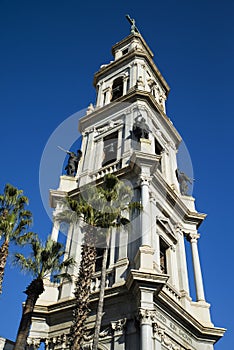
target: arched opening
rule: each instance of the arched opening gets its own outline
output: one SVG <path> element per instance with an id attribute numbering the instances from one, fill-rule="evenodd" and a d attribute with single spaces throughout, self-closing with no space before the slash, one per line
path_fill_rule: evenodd
<path id="1" fill-rule="evenodd" d="M 114 162 L 117 160 L 117 153 L 118 135 L 118 131 L 115 132 L 108 135 L 103 138 L 104 146 L 104 158 L 102 164 L 102 166 L 105 166 Z"/>
<path id="2" fill-rule="evenodd" d="M 113 101 L 118 98 L 122 96 L 123 94 L 123 77 L 119 77 L 117 78 L 113 81 L 112 90 L 112 96 L 111 101 Z"/>

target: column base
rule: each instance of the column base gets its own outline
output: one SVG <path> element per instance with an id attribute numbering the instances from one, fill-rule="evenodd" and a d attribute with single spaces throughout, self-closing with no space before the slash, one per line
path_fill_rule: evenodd
<path id="1" fill-rule="evenodd" d="M 141 246 L 138 251 L 134 259 L 135 264 L 135 268 L 141 270 L 139 271 L 148 272 L 152 272 L 154 269 L 154 263 L 153 259 L 154 255 L 154 250 L 152 247 L 148 246 Z"/>
<path id="2" fill-rule="evenodd" d="M 213 327 L 215 325 L 211 322 L 210 313 L 210 304 L 205 301 L 199 301 L 195 302 L 191 302 L 191 306 L 194 313 L 199 321 L 200 322 L 205 326 L 209 327 Z"/>

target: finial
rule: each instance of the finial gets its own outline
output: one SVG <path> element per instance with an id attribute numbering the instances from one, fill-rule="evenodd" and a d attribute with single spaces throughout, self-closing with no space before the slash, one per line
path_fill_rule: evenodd
<path id="1" fill-rule="evenodd" d="M 135 19 L 132 19 L 128 14 L 125 16 L 127 20 L 128 20 L 131 25 L 131 34 L 139 33 L 140 34 L 139 30 L 138 29 L 135 24 Z"/>

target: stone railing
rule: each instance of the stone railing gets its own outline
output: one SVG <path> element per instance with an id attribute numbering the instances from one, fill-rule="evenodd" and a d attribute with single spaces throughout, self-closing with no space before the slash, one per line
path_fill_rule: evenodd
<path id="1" fill-rule="evenodd" d="M 93 277 L 91 283 L 91 293 L 92 293 L 96 292 L 100 290 L 101 278 L 101 270 L 100 272 L 96 272 Z M 107 269 L 106 280 L 106 284 L 105 288 L 110 288 L 113 286 L 115 277 L 115 273 L 113 269 Z"/>
<path id="2" fill-rule="evenodd" d="M 117 160 L 111 164 L 104 167 L 103 167 L 97 171 L 94 172 L 90 174 L 90 177 L 93 179 L 91 180 L 96 180 L 100 178 L 101 178 L 107 174 L 115 172 L 121 168 L 121 161 Z"/>
<path id="3" fill-rule="evenodd" d="M 168 283 L 167 282 L 163 288 L 164 291 L 173 299 L 178 302 L 180 301 L 181 297 L 180 293 L 171 285 Z"/>

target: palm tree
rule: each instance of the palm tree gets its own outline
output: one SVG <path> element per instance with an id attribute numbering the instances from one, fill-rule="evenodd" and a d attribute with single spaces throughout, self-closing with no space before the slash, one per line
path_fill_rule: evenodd
<path id="1" fill-rule="evenodd" d="M 31 323 L 32 314 L 36 303 L 39 297 L 44 292 L 44 278 L 49 277 L 55 280 L 61 279 L 71 279 L 70 275 L 66 271 L 67 268 L 74 264 L 74 259 L 71 257 L 62 261 L 65 251 L 62 244 L 53 240 L 49 235 L 44 245 L 36 236 L 34 236 L 30 243 L 32 250 L 31 256 L 27 258 L 23 255 L 18 253 L 15 254 L 15 264 L 19 265 L 22 270 L 30 273 L 34 278 L 27 288 L 25 292 L 27 296 L 25 304 L 23 308 L 22 315 L 14 348 L 14 350 L 24 350 L 26 345 Z"/>
<path id="2" fill-rule="evenodd" d="M 85 331 L 85 327 L 84 325 L 90 310 L 89 307 L 89 300 L 91 285 L 91 280 L 94 272 L 94 268 L 96 257 L 96 247 L 98 222 L 100 219 L 100 215 L 98 209 L 101 204 L 100 196 L 98 194 L 95 187 L 88 186 L 84 186 L 81 193 L 79 194 L 77 199 L 73 200 L 68 197 L 64 203 L 64 210 L 56 215 L 55 219 L 59 222 L 65 222 L 74 226 L 79 225 L 81 219 L 85 224 L 85 232 L 81 252 L 81 259 L 78 276 L 75 282 L 75 289 L 74 293 L 76 302 L 73 315 L 73 322 L 70 329 L 70 339 L 71 349 L 76 350 L 81 349 L 81 345 Z"/>
<path id="3" fill-rule="evenodd" d="M 80 350 L 85 330 L 85 324 L 89 311 L 89 301 L 91 282 L 92 277 L 94 273 L 94 267 L 96 255 L 96 250 L 95 246 L 98 239 L 105 237 L 105 243 L 102 266 L 100 291 L 93 344 L 93 349 L 97 349 L 101 324 L 104 299 L 104 295 L 106 279 L 107 258 L 110 241 L 112 227 L 129 224 L 129 221 L 126 217 L 122 216 L 123 211 L 128 210 L 132 207 L 140 206 L 135 203 L 131 203 L 132 193 L 131 188 L 122 182 L 114 175 L 109 174 L 104 177 L 103 185 L 98 187 L 92 185 L 88 185 L 83 188 L 79 194 L 77 200 L 67 199 L 68 204 L 68 208 L 56 217 L 61 221 L 72 222 L 78 225 L 79 219 L 83 220 L 86 228 L 82 248 L 81 260 L 78 277 L 76 281 L 75 293 L 76 303 L 73 321 L 70 331 L 71 350 Z"/>
<path id="4" fill-rule="evenodd" d="M 97 309 L 92 350 L 97 350 L 98 346 L 101 324 L 103 313 L 104 302 L 104 298 L 106 282 L 107 262 L 108 252 L 110 244 L 111 233 L 113 227 L 117 227 L 124 226 L 130 223 L 129 219 L 123 214 L 129 214 L 130 209 L 141 209 L 140 203 L 136 202 L 131 202 L 133 194 L 131 187 L 126 185 L 115 176 L 111 174 L 109 174 L 104 177 L 104 182 L 102 187 L 100 187 L 99 191 L 104 200 L 104 205 L 101 212 L 99 226 L 102 228 L 106 229 L 106 238 L 105 247 L 103 255 L 101 275 L 101 279 L 99 297 L 98 305 Z"/>
<path id="5" fill-rule="evenodd" d="M 5 268 L 7 259 L 9 252 L 9 246 L 12 241 L 18 244 L 24 244 L 32 237 L 33 233 L 29 232 L 26 232 L 27 229 L 32 222 L 32 213 L 24 208 L 28 203 L 28 198 L 23 195 L 23 191 L 16 188 L 9 184 L 6 184 L 4 191 L 4 194 L 0 195 L 0 238 L 1 242 L 0 251 L 0 293 L 2 293 L 2 286 Z"/>

